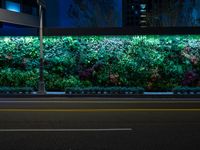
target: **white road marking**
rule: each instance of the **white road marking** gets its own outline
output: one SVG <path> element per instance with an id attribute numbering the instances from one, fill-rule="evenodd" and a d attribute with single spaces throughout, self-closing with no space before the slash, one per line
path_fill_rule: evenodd
<path id="1" fill-rule="evenodd" d="M 108 129 L 0 129 L 0 132 L 110 132 L 125 131 L 133 131 L 133 129 L 131 128 L 112 128 Z"/>
<path id="2" fill-rule="evenodd" d="M 45 101 L 0 101 L 0 103 L 133 103 L 133 101 L 47 101 L 43 100 Z"/>

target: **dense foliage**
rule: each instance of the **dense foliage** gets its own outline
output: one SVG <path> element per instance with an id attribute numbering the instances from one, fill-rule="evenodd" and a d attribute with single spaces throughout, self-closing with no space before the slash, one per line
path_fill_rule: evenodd
<path id="1" fill-rule="evenodd" d="M 67 87 L 108 87 L 112 86 L 143 87 L 147 90 L 152 91 L 169 90 L 178 86 L 200 86 L 200 36 L 183 35 L 181 36 L 98 36 L 90 36 L 74 37 L 70 36 L 64 37 L 47 37 L 44 39 L 45 57 L 45 78 L 47 90 L 63 90 Z M 0 86 L 11 86 L 20 87 L 27 86 L 37 89 L 38 84 L 39 66 L 39 41 L 37 37 L 0 37 Z"/>

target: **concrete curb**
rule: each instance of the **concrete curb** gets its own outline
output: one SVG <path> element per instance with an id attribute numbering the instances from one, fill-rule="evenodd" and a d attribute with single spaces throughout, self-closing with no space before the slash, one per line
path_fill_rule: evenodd
<path id="1" fill-rule="evenodd" d="M 59 98 L 57 97 L 64 98 L 199 98 L 200 101 L 200 95 L 184 95 L 166 94 L 151 94 L 137 95 L 111 95 L 107 94 L 103 95 L 94 94 L 76 95 L 57 94 L 56 93 L 52 94 L 53 93 L 44 95 L 34 94 L 4 94 L 0 94 L 0 98 Z"/>

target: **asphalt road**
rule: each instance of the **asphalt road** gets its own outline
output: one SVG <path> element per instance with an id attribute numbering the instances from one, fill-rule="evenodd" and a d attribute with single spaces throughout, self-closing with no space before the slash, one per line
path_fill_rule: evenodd
<path id="1" fill-rule="evenodd" d="M 41 98 L 28 98 L 30 99 L 14 98 L 10 99 L 0 98 L 0 150 L 74 150 L 167 150 L 178 149 L 200 150 L 200 101 L 197 99 L 132 99 L 128 98 L 124 99 L 92 98 Z"/>

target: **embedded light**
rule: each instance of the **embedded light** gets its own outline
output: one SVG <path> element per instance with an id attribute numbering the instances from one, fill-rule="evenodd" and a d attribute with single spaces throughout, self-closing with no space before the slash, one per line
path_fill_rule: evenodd
<path id="1" fill-rule="evenodd" d="M 141 9 L 144 9 L 142 10 L 146 9 L 146 4 L 140 4 Z"/>
<path id="2" fill-rule="evenodd" d="M 145 20 L 143 20 L 139 22 L 143 23 L 147 23 L 146 22 Z"/>
<path id="3" fill-rule="evenodd" d="M 146 10 L 139 10 L 142 12 L 146 12 Z"/>
<path id="4" fill-rule="evenodd" d="M 140 16 L 144 18 L 148 16 L 143 14 Z"/>
<path id="5" fill-rule="evenodd" d="M 10 1 L 6 1 L 5 4 L 6 9 L 10 11 L 16 12 L 20 12 L 20 4 L 15 2 Z"/>

